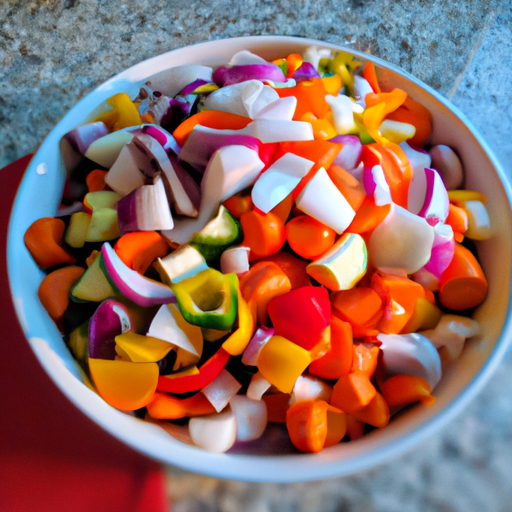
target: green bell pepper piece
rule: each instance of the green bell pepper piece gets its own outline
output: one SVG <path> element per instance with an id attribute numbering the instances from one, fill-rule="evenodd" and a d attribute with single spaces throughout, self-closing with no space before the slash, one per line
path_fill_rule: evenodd
<path id="1" fill-rule="evenodd" d="M 209 268 L 170 286 L 175 294 L 179 308 L 185 320 L 191 324 L 210 329 L 223 330 L 231 329 L 237 316 L 238 306 L 238 278 L 235 273 L 224 274 L 214 268 Z"/>

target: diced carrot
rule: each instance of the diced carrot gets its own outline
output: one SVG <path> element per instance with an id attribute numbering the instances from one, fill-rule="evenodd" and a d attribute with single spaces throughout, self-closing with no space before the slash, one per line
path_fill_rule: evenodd
<path id="1" fill-rule="evenodd" d="M 327 417 L 328 403 L 322 400 L 306 400 L 293 403 L 288 409 L 286 416 L 286 423 L 287 429 L 290 439 L 295 447 L 301 451 L 311 453 L 317 453 L 321 451 L 324 446 L 327 436 Z"/>
<path id="2" fill-rule="evenodd" d="M 61 245 L 65 229 L 65 225 L 62 219 L 53 217 L 43 217 L 33 222 L 26 231 L 24 235 L 24 241 L 25 245 L 38 266 L 43 269 L 62 264 L 74 264 L 76 260 Z"/>
<path id="3" fill-rule="evenodd" d="M 291 289 L 311 285 L 311 281 L 309 276 L 306 271 L 306 268 L 309 262 L 291 254 L 291 253 L 283 251 L 278 251 L 278 252 L 259 260 L 259 262 L 266 261 L 270 261 L 276 263 L 282 270 L 290 280 Z"/>
<path id="4" fill-rule="evenodd" d="M 267 421 L 270 423 L 286 423 L 287 411 L 289 407 L 290 395 L 283 393 L 270 393 L 262 395 L 262 399 L 265 403 L 267 408 Z"/>
<path id="5" fill-rule="evenodd" d="M 363 422 L 372 426 L 380 428 L 385 426 L 389 423 L 390 415 L 389 407 L 382 395 L 378 391 L 376 393 L 370 402 L 360 410 L 350 413 L 356 418 Z"/>
<path id="6" fill-rule="evenodd" d="M 169 246 L 165 239 L 156 231 L 142 231 L 127 233 L 120 237 L 116 243 L 114 248 L 117 254 L 120 258 L 127 266 L 141 274 L 145 273 L 147 269 L 156 258 L 165 256 L 169 251 Z"/>
<path id="7" fill-rule="evenodd" d="M 188 136 L 196 125 L 199 125 L 216 129 L 231 129 L 235 130 L 244 128 L 252 121 L 250 118 L 230 113 L 213 110 L 203 110 L 186 119 L 174 130 L 173 135 L 177 143 L 182 147 Z"/>
<path id="8" fill-rule="evenodd" d="M 352 414 L 369 404 L 374 397 L 377 391 L 366 373 L 356 370 L 340 377 L 334 386 L 331 398 L 331 405 L 338 408 L 343 412 L 347 412 Z"/>
<path id="9" fill-rule="evenodd" d="M 189 398 L 184 399 L 180 399 L 164 393 L 156 392 L 152 400 L 147 406 L 147 411 L 150 416 L 155 419 L 164 419 L 173 420 L 188 417 L 215 413 L 215 408 L 201 391 Z"/>
<path id="10" fill-rule="evenodd" d="M 47 311 L 49 315 L 57 325 L 62 332 L 63 330 L 62 321 L 65 312 L 69 304 L 69 293 L 72 286 L 84 273 L 85 269 L 81 267 L 70 265 L 53 271 L 43 278 L 38 290 L 38 296 L 43 306 Z"/>
<path id="11" fill-rule="evenodd" d="M 359 439 L 364 435 L 365 424 L 354 416 L 350 414 L 346 414 L 346 433 L 352 442 L 353 441 Z"/>
<path id="12" fill-rule="evenodd" d="M 353 176 L 347 171 L 335 165 L 331 165 L 327 171 L 329 176 L 338 189 L 349 203 L 353 210 L 357 212 L 363 203 L 366 196 L 366 193 L 363 185 Z"/>
<path id="13" fill-rule="evenodd" d="M 383 301 L 375 291 L 369 287 L 360 286 L 354 288 L 333 293 L 331 298 L 332 312 L 342 320 L 346 321 L 351 325 L 354 337 L 361 337 L 369 335 L 377 335 L 378 333 L 375 327 L 383 312 Z"/>
<path id="14" fill-rule="evenodd" d="M 271 212 L 265 214 L 255 209 L 241 215 L 240 220 L 244 234 L 244 238 L 243 245 L 249 247 L 251 250 L 249 258 L 253 260 L 268 256 L 277 252 L 281 249 L 285 242 L 286 238 L 284 224 L 279 216 Z"/>
<path id="15" fill-rule="evenodd" d="M 430 385 L 421 377 L 410 375 L 399 374 L 391 377 L 380 385 L 380 390 L 389 407 L 405 405 L 419 401 L 429 406 L 433 404 L 436 399 L 431 394 L 432 391 Z"/>
<path id="16" fill-rule="evenodd" d="M 105 180 L 105 175 L 106 177 L 107 172 L 99 169 L 95 169 L 88 174 L 86 178 L 86 183 L 89 192 L 93 192 L 105 190 L 107 187 Z"/>
<path id="17" fill-rule="evenodd" d="M 413 314 L 417 300 L 421 297 L 425 296 L 424 289 L 421 285 L 405 276 L 399 276 L 383 273 L 379 271 L 373 274 L 371 281 L 371 288 L 375 290 L 385 304 L 384 312 L 378 324 L 379 330 L 387 334 L 401 332 Z"/>
<path id="18" fill-rule="evenodd" d="M 487 280 L 479 263 L 473 254 L 465 247 L 459 243 L 456 243 L 454 256 L 450 264 L 441 276 L 439 286 L 439 298 L 441 305 L 449 309 L 459 311 L 475 307 L 481 303 L 485 298 L 487 294 L 488 285 Z"/>
<path id="19" fill-rule="evenodd" d="M 343 374 L 348 373 L 352 366 L 353 354 L 353 346 L 352 329 L 349 323 L 342 320 L 331 314 L 330 324 L 331 326 L 331 340 L 330 349 L 320 358 L 315 360 L 310 364 L 309 369 L 310 373 L 319 377 L 327 379 L 339 379 Z"/>
<path id="20" fill-rule="evenodd" d="M 456 233 L 463 234 L 467 231 L 468 227 L 468 216 L 466 212 L 463 208 L 452 203 L 450 203 L 449 208 L 449 212 L 447 217 L 445 223 L 451 226 L 455 234 Z"/>
<path id="21" fill-rule="evenodd" d="M 336 445 L 344 438 L 347 432 L 347 415 L 332 406 L 328 406 L 327 413 L 327 435 L 324 444 L 324 448 Z"/>
<path id="22" fill-rule="evenodd" d="M 351 367 L 351 371 L 360 371 L 367 375 L 370 380 L 373 376 L 377 367 L 379 354 L 379 348 L 375 345 L 360 343 L 353 344 L 353 361 Z"/>
<path id="23" fill-rule="evenodd" d="M 268 304 L 272 298 L 290 291 L 291 287 L 290 281 L 279 265 L 271 261 L 260 261 L 253 265 L 248 272 L 241 276 L 239 285 L 242 296 L 246 300 L 250 307 L 255 320 L 257 319 L 260 325 L 267 325 L 267 308 Z"/>

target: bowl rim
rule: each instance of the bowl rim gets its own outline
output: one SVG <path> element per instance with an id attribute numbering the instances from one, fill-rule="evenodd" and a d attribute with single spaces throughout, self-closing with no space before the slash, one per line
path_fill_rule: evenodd
<path id="1" fill-rule="evenodd" d="M 144 60 L 120 72 L 96 87 L 76 103 L 50 132 L 32 158 L 23 177 L 12 209 L 8 232 L 7 260 L 9 284 L 16 312 L 24 333 L 39 362 L 57 386 L 79 410 L 109 433 L 137 451 L 166 464 L 179 466 L 187 470 L 210 475 L 219 478 L 249 481 L 264 481 L 265 469 L 270 463 L 275 469 L 274 482 L 293 482 L 315 480 L 354 473 L 382 463 L 404 453 L 434 434 L 461 412 L 484 386 L 500 362 L 508 347 L 512 332 L 510 285 L 508 293 L 507 315 L 500 334 L 489 356 L 467 386 L 441 411 L 399 439 L 386 444 L 377 450 L 371 448 L 373 440 L 369 440 L 370 449 L 362 455 L 349 457 L 345 462 L 309 454 L 257 456 L 238 454 L 213 454 L 188 446 L 183 450 L 177 450 L 177 457 L 183 457 L 181 461 L 164 459 L 156 448 L 148 449 L 132 433 L 115 428 L 103 418 L 104 407 L 85 407 L 76 399 L 74 387 L 70 389 L 68 380 L 55 375 L 40 356 L 45 349 L 39 340 L 30 335 L 29 325 L 33 319 L 25 319 L 23 306 L 17 299 L 20 285 L 16 278 L 16 269 L 12 266 L 20 246 L 12 241 L 19 236 L 19 205 L 26 190 L 29 178 L 41 163 L 39 156 L 47 145 L 51 144 L 65 133 L 72 118 L 99 90 L 107 94 L 111 85 L 125 78 L 142 66 L 157 62 L 195 47 L 196 51 L 203 47 L 211 48 L 235 45 L 237 50 L 255 44 L 271 44 L 295 43 L 301 46 L 319 46 L 349 52 L 357 58 L 373 62 L 377 65 L 401 76 L 424 90 L 451 112 L 469 128 L 499 177 L 510 207 L 512 203 L 512 188 L 499 161 L 477 128 L 457 107 L 431 87 L 397 66 L 378 57 L 356 50 L 351 47 L 314 39 L 291 36 L 278 36 L 266 35 L 229 38 L 200 42 L 171 50 Z M 295 459 L 305 460 L 308 465 L 308 474 L 304 474 L 301 464 L 293 469 Z M 226 465 L 226 457 L 235 458 L 235 463 Z M 202 456 L 194 457 L 189 454 L 200 452 Z"/>

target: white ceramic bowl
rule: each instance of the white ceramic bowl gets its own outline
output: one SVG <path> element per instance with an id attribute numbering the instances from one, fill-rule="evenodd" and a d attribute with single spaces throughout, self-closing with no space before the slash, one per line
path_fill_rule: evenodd
<path id="1" fill-rule="evenodd" d="M 262 36 L 213 41 L 175 50 L 152 58 L 130 68 L 105 82 L 76 104 L 55 127 L 40 147 L 26 171 L 13 209 L 8 239 L 8 269 L 14 304 L 29 343 L 45 370 L 70 401 L 106 431 L 135 449 L 161 462 L 216 477 L 252 481 L 288 482 L 318 479 L 355 472 L 382 462 L 409 449 L 436 431 L 463 409 L 482 387 L 501 359 L 511 333 L 510 308 L 510 265 L 512 253 L 512 234 L 511 191 L 504 174 L 482 137 L 467 118 L 438 93 L 397 67 L 366 54 L 318 41 L 291 37 Z M 157 427 L 113 409 L 82 383 L 75 364 L 58 331 L 37 299 L 37 288 L 43 276 L 24 247 L 23 233 L 36 218 L 55 214 L 62 192 L 65 172 L 59 151 L 59 141 L 64 134 L 83 121 L 95 107 L 112 94 L 123 91 L 134 97 L 142 83 L 150 76 L 166 68 L 187 63 L 199 63 L 212 66 L 224 64 L 239 50 L 247 49 L 269 60 L 305 50 L 311 44 L 348 51 L 364 62 L 370 60 L 376 64 L 383 90 L 400 87 L 430 110 L 434 117 L 432 142 L 451 145 L 461 157 L 466 175 L 466 188 L 479 190 L 488 196 L 488 208 L 494 232 L 493 238 L 478 244 L 479 257 L 489 282 L 488 297 L 475 313 L 481 327 L 481 336 L 469 342 L 454 369 L 445 375 L 436 390 L 437 401 L 431 408 L 417 406 L 381 430 L 376 430 L 358 441 L 340 444 L 313 455 L 292 453 L 278 431 L 272 430 L 262 439 L 253 443 L 242 452 L 215 454 L 181 443 Z"/>

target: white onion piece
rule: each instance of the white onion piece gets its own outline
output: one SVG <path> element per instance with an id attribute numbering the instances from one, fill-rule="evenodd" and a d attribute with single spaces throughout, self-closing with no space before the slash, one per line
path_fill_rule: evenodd
<path id="1" fill-rule="evenodd" d="M 229 62 L 228 66 L 242 65 L 257 64 L 268 64 L 268 61 L 257 55 L 247 50 L 243 50 L 238 52 L 233 56 Z"/>
<path id="2" fill-rule="evenodd" d="M 295 112 L 297 104 L 297 99 L 293 96 L 279 98 L 257 112 L 254 116 L 255 119 L 265 119 L 284 120 L 291 121 Z"/>
<path id="3" fill-rule="evenodd" d="M 420 284 L 426 289 L 431 290 L 429 291 L 435 292 L 439 291 L 439 279 L 423 267 L 423 268 L 412 274 L 412 279 L 416 282 Z"/>
<path id="4" fill-rule="evenodd" d="M 356 103 L 365 109 L 366 107 L 365 99 L 367 94 L 373 93 L 373 89 L 367 80 L 361 76 L 357 75 L 354 75 L 354 95 Z"/>
<path id="5" fill-rule="evenodd" d="M 209 110 L 216 110 L 230 113 L 254 119 L 260 111 L 275 101 L 279 99 L 277 92 L 272 88 L 263 84 L 260 80 L 246 80 L 246 81 L 223 87 L 209 94 L 204 102 L 204 109 Z"/>
<path id="6" fill-rule="evenodd" d="M 435 169 L 425 168 L 424 171 L 426 179 L 426 191 L 423 205 L 418 214 L 419 215 L 426 218 L 429 223 L 434 224 L 438 222 L 444 222 L 448 216 L 450 203 L 447 191 L 441 178 L 437 171 Z"/>
<path id="7" fill-rule="evenodd" d="M 208 451 L 216 453 L 221 453 L 225 452 L 231 448 L 236 440 L 237 428 L 235 415 L 231 410 L 227 410 L 220 413 L 213 413 L 208 415 L 193 417 L 189 419 L 189 432 L 193 443 L 198 446 Z"/>
<path id="8" fill-rule="evenodd" d="M 261 400 L 262 397 L 271 386 L 271 383 L 266 380 L 261 374 L 260 372 L 256 372 L 252 377 L 246 392 L 247 397 L 253 400 Z"/>
<path id="9" fill-rule="evenodd" d="M 406 155 L 413 170 L 413 177 L 411 181 L 411 186 L 414 186 L 415 175 L 417 171 L 422 170 L 427 167 L 431 167 L 431 158 L 430 154 L 422 149 L 416 149 L 412 147 L 406 142 L 399 143 L 399 145 Z"/>
<path id="10" fill-rule="evenodd" d="M 226 370 L 222 369 L 215 379 L 202 389 L 203 393 L 214 407 L 217 412 L 222 411 L 233 397 L 236 395 L 241 388 L 241 384 Z"/>
<path id="11" fill-rule="evenodd" d="M 199 356 L 198 352 L 186 334 L 178 325 L 175 317 L 181 314 L 178 307 L 173 304 L 168 305 L 164 304 L 159 308 L 148 329 L 147 335 L 167 342 L 177 347 L 180 347 L 186 351 L 196 356 Z"/>
<path id="12" fill-rule="evenodd" d="M 222 273 L 226 274 L 230 273 L 234 273 L 240 276 L 249 270 L 249 258 L 250 248 L 243 246 L 237 246 L 226 249 L 222 254 L 220 260 L 220 265 Z"/>
<path id="13" fill-rule="evenodd" d="M 206 225 L 218 212 L 220 203 L 232 195 L 242 190 L 254 182 L 260 171 L 264 168 L 264 164 L 260 159 L 257 152 L 244 146 L 235 145 L 223 147 L 214 153 L 207 166 L 201 182 L 201 200 L 198 217 L 191 219 L 185 218 L 175 219 L 175 227 L 171 230 L 162 231 L 162 235 L 171 241 L 180 244 L 186 244 L 194 234 L 200 232 Z"/>
<path id="14" fill-rule="evenodd" d="M 355 216 L 355 212 L 343 195 L 334 184 L 323 167 L 321 167 L 303 189 L 297 198 L 296 203 L 298 208 L 315 219 L 333 229 L 339 234 L 343 233 L 350 224 Z"/>
<path id="15" fill-rule="evenodd" d="M 464 234 L 469 238 L 473 240 L 484 240 L 489 238 L 492 235 L 490 219 L 485 205 L 481 201 L 473 200 L 465 201 L 463 206 L 468 218 L 468 228 Z"/>
<path id="16" fill-rule="evenodd" d="M 187 85 L 198 79 L 204 80 L 208 82 L 212 82 L 212 68 L 206 66 L 193 64 L 186 64 L 169 68 L 149 77 L 146 82 L 153 91 L 158 91 L 169 97 L 173 97 L 177 94 Z"/>
<path id="17" fill-rule="evenodd" d="M 116 131 L 98 139 L 90 144 L 90 145 L 85 153 L 86 158 L 87 158 L 106 168 L 111 168 L 125 146 L 132 141 L 133 137 L 132 133 L 125 131 Z"/>
<path id="18" fill-rule="evenodd" d="M 424 268 L 436 278 L 439 279 L 451 262 L 455 251 L 455 246 L 454 235 L 452 227 L 446 224 L 438 223 L 434 228 L 434 240 L 430 260 L 425 264 Z"/>
<path id="19" fill-rule="evenodd" d="M 479 334 L 479 325 L 477 321 L 468 317 L 450 314 L 444 314 L 441 318 L 435 328 L 420 333 L 428 338 L 437 349 L 444 348 L 444 353 L 448 355 L 449 359 L 453 361 L 459 357 L 463 349 L 466 339 Z"/>
<path id="20" fill-rule="evenodd" d="M 432 161 L 432 166 L 438 171 L 441 176 L 446 188 L 449 190 L 457 189 L 462 186 L 464 178 L 464 171 L 460 160 L 456 153 L 449 146 L 443 145 L 435 145 L 430 150 L 430 154 Z"/>
<path id="21" fill-rule="evenodd" d="M 357 168 L 361 162 L 361 158 L 363 146 L 358 136 L 351 135 L 339 135 L 329 140 L 343 145 L 343 146 L 337 155 L 333 163 L 345 170 L 353 174 L 353 170 Z"/>
<path id="22" fill-rule="evenodd" d="M 332 117 L 335 131 L 339 134 L 344 134 L 353 133 L 358 130 L 354 120 L 354 112 L 362 113 L 363 109 L 362 107 L 353 101 L 348 96 L 341 94 L 337 96 L 327 94 L 324 98 L 331 108 Z"/>
<path id="23" fill-rule="evenodd" d="M 264 143 L 270 143 L 286 141 L 297 141 L 314 140 L 314 136 L 312 126 L 309 122 L 259 118 L 248 124 L 245 128 L 236 131 L 237 133 L 251 135 L 257 138 Z"/>
<path id="24" fill-rule="evenodd" d="M 182 245 L 171 253 L 162 258 L 158 258 L 155 267 L 159 273 L 162 280 L 168 284 L 176 283 L 185 279 L 191 277 L 208 268 L 208 266 L 205 259 L 199 251 L 190 245 Z"/>
<path id="25" fill-rule="evenodd" d="M 304 376 L 300 375 L 296 381 L 293 388 L 290 400 L 290 405 L 296 402 L 307 400 L 323 400 L 329 403 L 332 392 L 332 386 L 326 382 L 318 378 L 311 376 Z"/>
<path id="26" fill-rule="evenodd" d="M 421 334 L 417 333 L 413 333 L 401 335 L 397 334 L 384 334 L 380 333 L 376 338 L 382 343 L 380 347 L 382 354 L 382 360 L 385 371 L 390 374 L 404 374 L 417 376 L 426 380 L 433 390 L 441 378 L 441 362 L 439 354 L 436 348 L 428 338 Z"/>
<path id="27" fill-rule="evenodd" d="M 265 345 L 274 334 L 274 329 L 263 326 L 257 329 L 249 343 L 245 349 L 242 356 L 242 363 L 246 365 L 252 366 L 256 366 L 258 357 L 262 347 Z"/>
<path id="28" fill-rule="evenodd" d="M 381 165 L 376 165 L 371 168 L 365 168 L 363 172 L 363 183 L 367 195 L 373 196 L 376 205 L 381 206 L 392 203 L 392 201 L 390 188 Z"/>
<path id="29" fill-rule="evenodd" d="M 242 395 L 234 395 L 229 402 L 236 419 L 237 429 L 237 441 L 249 441 L 260 438 L 267 425 L 267 412 L 266 403 L 262 400 L 254 400 Z"/>
<path id="30" fill-rule="evenodd" d="M 252 200 L 255 206 L 265 213 L 267 213 L 281 202 L 292 192 L 302 179 L 310 171 L 314 164 L 314 162 L 291 153 L 286 153 L 261 174 L 255 183 L 251 193 Z"/>
<path id="31" fill-rule="evenodd" d="M 405 275 L 414 273 L 424 266 L 430 259 L 434 238 L 434 228 L 428 224 L 426 220 L 393 203 L 386 218 L 375 228 L 368 242 L 368 253 L 374 266 L 384 272 L 399 275 Z"/>
<path id="32" fill-rule="evenodd" d="M 311 63 L 315 69 L 318 69 L 319 64 L 321 59 L 331 57 L 331 50 L 327 48 L 317 47 L 319 46 L 313 45 L 307 48 L 302 55 L 304 60 L 305 61 Z"/>

